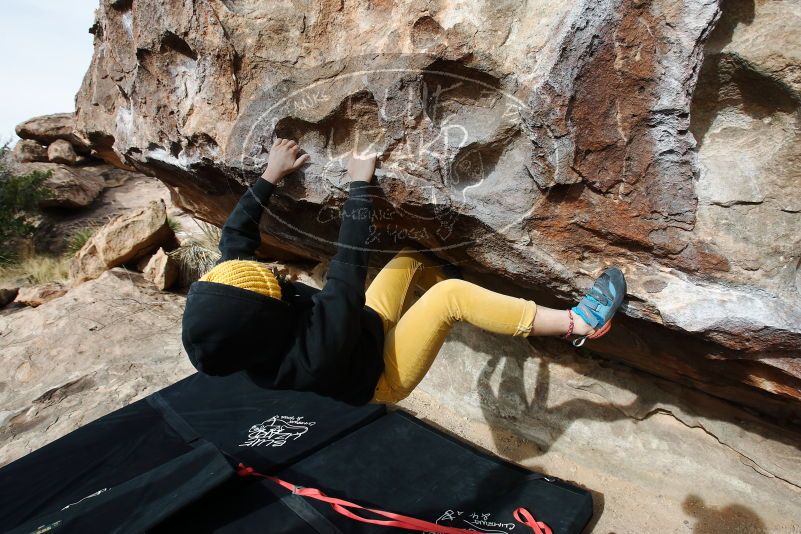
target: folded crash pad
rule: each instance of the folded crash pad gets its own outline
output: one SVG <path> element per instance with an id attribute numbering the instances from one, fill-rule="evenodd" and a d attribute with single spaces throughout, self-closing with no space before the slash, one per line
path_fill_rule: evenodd
<path id="1" fill-rule="evenodd" d="M 313 394 L 266 389 L 242 373 L 223 378 L 196 375 L 103 417 L 0 469 L 0 525 L 5 532 L 154 532 L 387 533 L 399 530 L 361 522 L 339 514 L 328 504 L 291 493 L 272 480 L 253 478 L 240 465 L 365 506 L 415 517 L 439 525 L 498 534 L 530 532 L 513 518 L 516 507 L 524 507 L 557 534 L 579 533 L 592 516 L 591 494 L 570 484 L 520 468 L 458 441 L 411 416 L 376 405 L 356 407 Z"/>
<path id="2" fill-rule="evenodd" d="M 242 460 L 267 472 L 275 471 L 304 457 L 384 414 L 385 408 L 379 405 L 355 407 L 310 393 L 274 390 L 261 387 L 244 372 L 225 377 L 212 377 L 196 374 L 130 405 L 109 414 L 0 469 L 0 525 L 3 530 L 34 531 L 41 527 L 60 532 L 139 532 L 200 497 L 234 476 L 233 465 Z"/>
<path id="3" fill-rule="evenodd" d="M 482 452 L 402 412 L 394 412 L 371 423 L 281 471 L 277 476 L 296 485 L 323 488 L 327 495 L 355 500 L 364 506 L 397 512 L 443 525 L 494 533 L 525 532 L 525 528 L 514 522 L 513 513 L 516 508 L 525 507 L 539 520 L 547 524 L 555 534 L 580 533 L 590 520 L 592 513 L 592 501 L 590 492 L 560 480 L 529 471 Z M 355 522 L 336 513 L 325 503 L 312 502 L 314 506 L 344 533 L 390 533 L 393 529 Z"/>
<path id="4" fill-rule="evenodd" d="M 201 374 L 196 374 L 150 397 L 150 402 L 166 406 L 165 415 L 175 422 L 176 427 L 184 425 L 215 445 L 226 455 L 264 472 L 271 473 L 304 457 L 386 413 L 384 405 L 353 406 L 312 393 L 264 388 L 243 372 L 225 377 L 212 377 Z"/>
<path id="5" fill-rule="evenodd" d="M 529 471 L 479 451 L 402 412 L 394 412 L 358 429 L 277 473 L 279 478 L 299 486 L 320 489 L 328 496 L 343 499 L 367 507 L 415 517 L 435 524 L 494 534 L 526 533 L 531 531 L 513 518 L 513 511 L 520 506 L 526 508 L 556 534 L 580 533 L 592 517 L 591 493 L 566 482 Z M 154 532 L 174 532 L 182 528 L 195 532 L 240 533 L 251 532 L 298 533 L 302 532 L 372 534 L 400 532 L 397 528 L 359 522 L 338 513 L 329 504 L 290 493 L 270 480 L 248 478 L 229 481 L 225 490 L 212 493 L 164 521 Z M 361 511 L 362 517 L 377 518 L 372 513 Z"/>

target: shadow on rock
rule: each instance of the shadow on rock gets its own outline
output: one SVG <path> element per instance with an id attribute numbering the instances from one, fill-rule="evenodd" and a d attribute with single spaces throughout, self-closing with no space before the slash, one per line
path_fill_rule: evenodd
<path id="1" fill-rule="evenodd" d="M 494 443 L 500 453 L 513 461 L 522 462 L 545 454 L 576 421 L 587 420 L 610 423 L 623 420 L 642 421 L 658 413 L 669 414 L 685 424 L 696 417 L 732 424 L 742 430 L 801 451 L 798 432 L 792 427 L 779 428 L 766 419 L 717 397 L 637 371 L 623 364 L 597 358 L 583 350 L 580 354 L 566 348 L 561 340 L 539 339 L 530 343 L 536 348 L 537 371 L 535 379 L 531 380 L 531 352 L 525 358 L 514 352 L 490 357 L 478 374 L 476 385 L 481 411 L 491 430 Z M 488 352 L 473 338 L 462 339 L 474 350 Z M 551 377 L 557 366 L 562 374 L 567 369 L 575 375 Z"/>
<path id="2" fill-rule="evenodd" d="M 682 504 L 684 510 L 688 515 L 696 520 L 693 529 L 693 534 L 721 534 L 725 533 L 756 534 L 767 534 L 767 529 L 761 518 L 750 508 L 737 504 L 731 504 L 721 507 L 714 507 L 705 504 L 702 498 L 696 495 L 689 494 Z"/>
<path id="3" fill-rule="evenodd" d="M 491 378 L 501 364 L 501 357 L 494 357 L 489 360 L 479 376 L 477 385 L 483 415 L 491 426 L 494 442 L 500 453 L 514 461 L 520 462 L 546 453 L 575 420 L 586 419 L 607 422 L 631 418 L 630 413 L 651 409 L 657 402 L 655 398 L 647 400 L 640 397 L 627 404 L 617 404 L 580 399 L 572 399 L 553 406 L 548 405 L 550 390 L 550 378 L 549 361 L 545 358 L 540 359 L 532 401 L 527 400 L 523 361 L 515 358 L 504 358 L 502 365 L 498 394 L 491 388 Z M 517 422 L 522 419 L 534 419 L 540 424 L 526 424 L 528 431 L 525 437 L 513 430 L 518 439 L 508 435 L 509 421 Z M 496 427 L 494 423 L 500 423 L 501 428 Z"/>

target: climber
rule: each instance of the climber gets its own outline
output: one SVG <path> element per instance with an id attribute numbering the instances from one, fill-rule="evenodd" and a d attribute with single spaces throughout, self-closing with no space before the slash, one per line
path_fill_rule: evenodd
<path id="1" fill-rule="evenodd" d="M 220 261 L 189 289 L 183 321 L 182 339 L 192 364 L 201 372 L 223 376 L 243 369 L 275 388 L 313 391 L 354 404 L 372 402 L 396 402 L 407 396 L 425 376 L 454 322 L 462 320 L 491 332 L 515 336 L 577 336 L 575 345 L 606 334 L 627 290 L 621 270 L 607 268 L 577 305 L 567 310 L 549 309 L 527 300 L 496 293 L 461 279 L 459 274 L 451 278 L 426 255 L 404 248 L 381 270 L 365 292 L 369 250 L 366 246 L 371 222 L 371 188 L 377 157 L 354 156 L 348 161 L 349 196 L 344 205 L 337 250 L 329 266 L 326 283 L 321 290 L 283 279 L 257 260 L 254 253 L 260 244 L 259 219 L 278 183 L 309 160 L 294 141 L 277 138 L 272 145 L 264 174 L 242 197 L 222 229 Z M 404 312 L 404 304 L 414 284 L 427 290 L 421 298 Z"/>

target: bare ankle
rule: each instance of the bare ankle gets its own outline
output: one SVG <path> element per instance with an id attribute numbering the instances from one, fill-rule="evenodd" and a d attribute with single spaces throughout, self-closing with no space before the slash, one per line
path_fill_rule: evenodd
<path id="1" fill-rule="evenodd" d="M 589 325 L 579 316 L 575 313 L 571 313 L 574 322 L 573 333 L 574 335 L 583 336 L 591 334 L 595 330 Z"/>

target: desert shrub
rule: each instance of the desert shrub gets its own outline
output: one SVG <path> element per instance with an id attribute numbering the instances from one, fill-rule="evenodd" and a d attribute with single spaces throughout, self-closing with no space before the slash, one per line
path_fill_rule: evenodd
<path id="1" fill-rule="evenodd" d="M 181 231 L 182 227 L 181 222 L 176 219 L 172 217 L 168 216 L 167 219 L 167 223 L 169 228 L 175 233 Z"/>
<path id="2" fill-rule="evenodd" d="M 96 229 L 92 227 L 86 227 L 76 230 L 70 237 L 67 242 L 65 249 L 66 254 L 71 256 L 78 252 L 92 236 Z"/>
<path id="3" fill-rule="evenodd" d="M 216 250 L 218 249 L 222 230 L 221 228 L 206 222 L 194 220 L 201 229 L 202 235 L 198 242 L 202 245 L 209 249 Z"/>
<path id="4" fill-rule="evenodd" d="M 196 281 L 211 269 L 220 257 L 219 251 L 207 248 L 198 242 L 191 241 L 182 245 L 168 254 L 177 261 L 179 268 L 179 279 L 180 285 L 185 287 Z"/>
<path id="5" fill-rule="evenodd" d="M 202 233 L 200 237 L 188 241 L 168 254 L 179 264 L 179 284 L 184 287 L 188 286 L 209 271 L 220 258 L 220 254 L 218 248 L 221 235 L 221 229 L 213 225 L 200 221 L 196 221 L 200 228 Z"/>
<path id="6" fill-rule="evenodd" d="M 10 153 L 7 144 L 0 149 L 0 263 L 10 263 L 18 257 L 19 241 L 32 236 L 35 228 L 30 222 L 31 218 L 38 210 L 38 202 L 48 195 L 43 183 L 48 177 L 50 173 L 36 172 L 24 175 L 16 175 L 9 169 L 7 164 Z"/>

